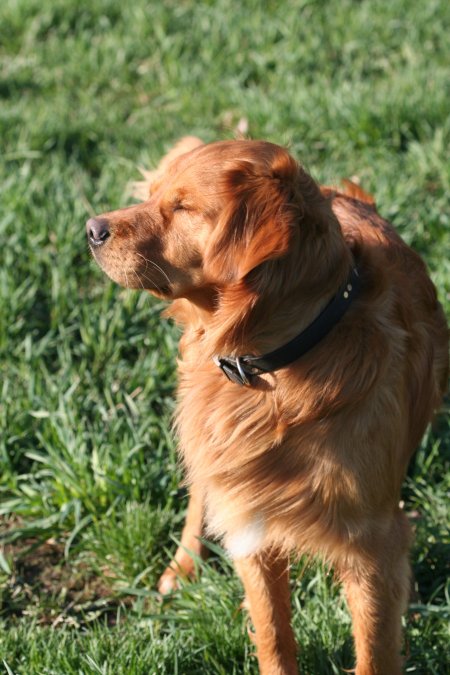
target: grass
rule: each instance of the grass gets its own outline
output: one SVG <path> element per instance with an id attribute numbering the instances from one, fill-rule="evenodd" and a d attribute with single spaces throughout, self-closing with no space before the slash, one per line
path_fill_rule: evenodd
<path id="1" fill-rule="evenodd" d="M 0 136 L 3 142 L 0 163 L 0 531 L 0 672 L 11 674 L 256 674 L 256 663 L 246 635 L 246 619 L 239 610 L 241 590 L 227 559 L 217 546 L 198 583 L 188 584 L 163 604 L 152 590 L 179 537 L 185 503 L 169 421 L 174 407 L 176 328 L 159 319 L 161 304 L 143 295 L 113 286 L 89 259 L 82 225 L 88 216 L 125 204 L 127 181 L 137 178 L 137 166 L 152 166 L 176 138 L 191 132 L 209 140 L 232 137 L 240 119 L 248 120 L 250 136 L 286 144 L 322 183 L 357 174 L 365 189 L 374 193 L 380 210 L 426 260 L 447 311 L 450 315 L 450 227 L 448 211 L 450 122 L 448 115 L 448 42 L 450 6 L 441 0 L 350 1 L 232 2 L 80 0 L 3 0 L 0 7 Z M 404 488 L 405 507 L 417 530 L 413 561 L 417 593 L 405 618 L 407 673 L 442 675 L 446 670 L 450 610 L 448 510 L 450 427 L 445 411 L 420 446 Z M 319 564 L 293 574 L 294 622 L 304 674 L 336 674 L 353 665 L 349 617 L 340 593 Z"/>

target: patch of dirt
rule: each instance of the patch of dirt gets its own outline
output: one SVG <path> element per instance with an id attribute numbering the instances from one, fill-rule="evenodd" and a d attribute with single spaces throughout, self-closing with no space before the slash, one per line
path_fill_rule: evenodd
<path id="1" fill-rule="evenodd" d="M 135 599 L 130 596 L 118 596 L 108 578 L 114 576 L 103 568 L 101 574 L 85 561 L 64 559 L 64 542 L 51 538 L 43 542 L 35 538 L 28 538 L 2 545 L 0 539 L 0 551 L 6 564 L 11 569 L 9 574 L 0 567 L 0 617 L 12 621 L 25 616 L 32 617 L 41 625 L 80 627 L 100 618 L 110 625 L 115 625 L 120 617 L 120 608 L 130 607 Z M 0 532 L 4 535 L 18 525 L 17 520 L 13 523 L 0 520 Z"/>

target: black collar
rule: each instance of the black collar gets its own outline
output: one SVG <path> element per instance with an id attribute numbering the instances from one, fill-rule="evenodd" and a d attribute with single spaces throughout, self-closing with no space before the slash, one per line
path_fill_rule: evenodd
<path id="1" fill-rule="evenodd" d="M 327 335 L 344 314 L 360 290 L 360 279 L 357 269 L 353 268 L 345 283 L 313 322 L 291 341 L 267 354 L 259 356 L 225 357 L 214 356 L 214 361 L 227 377 L 231 381 L 241 385 L 252 386 L 254 376 L 277 370 L 286 366 L 296 360 L 311 349 Z"/>

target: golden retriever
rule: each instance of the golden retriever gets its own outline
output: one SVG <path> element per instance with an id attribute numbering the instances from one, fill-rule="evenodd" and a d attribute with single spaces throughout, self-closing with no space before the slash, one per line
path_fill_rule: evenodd
<path id="1" fill-rule="evenodd" d="M 401 673 L 401 615 L 408 599 L 410 534 L 407 520 L 399 507 L 400 488 L 410 458 L 442 398 L 448 376 L 448 334 L 445 319 L 423 262 L 382 218 L 369 197 L 354 185 L 343 191 L 319 187 L 285 149 L 267 142 L 241 140 L 203 144 L 196 138 L 186 138 L 168 154 L 157 171 L 147 176 L 151 191 L 144 202 L 88 220 L 87 235 L 96 261 L 112 279 L 126 287 L 146 290 L 171 302 L 167 313 L 185 328 L 180 347 L 177 431 L 191 496 L 180 547 L 158 586 L 163 593 L 175 587 L 177 574 L 192 574 L 194 565 L 189 553 L 202 554 L 202 532 L 222 538 L 242 580 L 253 625 L 260 671 L 264 675 L 297 674 L 296 646 L 290 625 L 289 556 L 294 552 L 320 556 L 332 565 L 344 586 L 352 616 L 358 675 L 396 675 Z"/>

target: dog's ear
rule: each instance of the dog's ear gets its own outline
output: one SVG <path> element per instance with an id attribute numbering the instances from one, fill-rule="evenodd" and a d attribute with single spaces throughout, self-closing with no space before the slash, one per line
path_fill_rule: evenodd
<path id="1" fill-rule="evenodd" d="M 316 183 L 303 170 L 285 149 L 265 142 L 252 147 L 253 153 L 244 159 L 236 160 L 231 168 L 225 170 L 223 190 L 226 204 L 215 227 L 205 257 L 205 270 L 212 276 L 225 282 L 236 281 L 243 278 L 251 271 L 266 261 L 282 257 L 291 249 L 294 239 L 299 238 L 300 224 L 311 203 L 322 199 Z"/>

